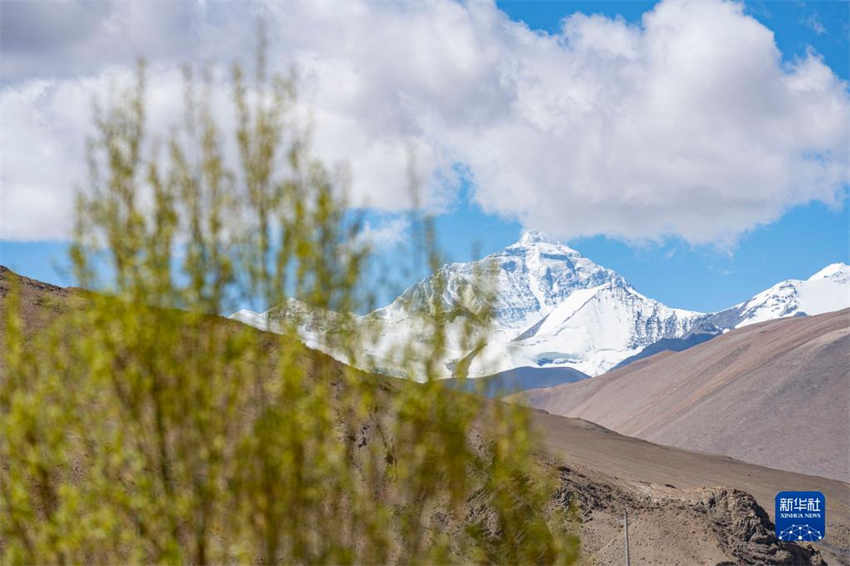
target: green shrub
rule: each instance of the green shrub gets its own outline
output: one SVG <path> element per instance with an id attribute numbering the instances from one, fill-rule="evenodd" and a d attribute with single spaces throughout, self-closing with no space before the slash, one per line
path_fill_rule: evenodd
<path id="1" fill-rule="evenodd" d="M 371 252 L 355 245 L 358 223 L 345 214 L 344 186 L 309 154 L 305 135 L 293 121 L 294 81 L 265 77 L 262 49 L 257 74 L 249 86 L 238 66 L 233 71 L 238 167 L 227 166 L 225 139 L 208 102 L 213 80 L 186 75 L 185 123 L 158 146 L 146 133 L 144 68 L 134 89 L 96 112 L 97 138 L 90 143 L 91 184 L 80 195 L 72 259 L 81 287 L 98 291 L 61 298 L 50 324 L 33 330 L 19 307 L 20 291 L 13 288 L 5 298 L 0 407 L 0 545 L 4 563 L 272 563 L 301 564 L 479 562 L 508 563 L 568 563 L 576 557 L 577 541 L 564 533 L 564 520 L 547 513 L 552 478 L 534 459 L 535 442 L 525 410 L 446 390 L 435 378 L 434 360 L 443 359 L 445 311 L 432 304 L 425 358 L 408 355 L 412 349 L 399 345 L 408 380 L 374 376 L 356 369 L 363 343 L 386 329 L 362 326 L 341 314 L 323 349 L 342 353 L 350 366 L 300 344 L 294 314 L 277 334 L 262 332 L 223 318 L 236 301 L 248 299 L 274 306 L 294 296 L 313 306 L 344 313 L 354 312 L 369 290 L 363 276 Z M 469 344 L 486 336 L 486 296 L 468 326 Z M 432 250 L 433 232 L 426 228 L 419 245 Z"/>

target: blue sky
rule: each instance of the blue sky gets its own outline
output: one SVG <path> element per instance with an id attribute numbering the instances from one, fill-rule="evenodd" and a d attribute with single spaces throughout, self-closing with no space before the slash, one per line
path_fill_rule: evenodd
<path id="1" fill-rule="evenodd" d="M 664 233 L 642 229 L 642 214 L 658 214 L 655 209 L 637 210 L 628 218 L 603 206 L 573 214 L 571 201 L 559 200 L 557 183 L 542 192 L 529 194 L 535 187 L 508 187 L 500 192 L 490 190 L 494 180 L 504 177 L 505 171 L 485 172 L 486 156 L 466 155 L 475 175 L 460 175 L 454 181 L 456 191 L 440 205 L 436 221 L 442 245 L 450 259 L 460 261 L 492 253 L 517 240 L 524 227 L 560 230 L 563 215 L 564 231 L 556 235 L 593 260 L 624 275 L 640 292 L 673 306 L 705 311 L 719 310 L 744 299 L 784 278 L 805 278 L 829 263 L 850 260 L 850 219 L 846 182 L 829 205 L 821 192 L 806 193 L 806 187 L 785 187 L 785 193 L 800 193 L 804 196 L 789 200 L 770 200 L 763 210 L 737 223 L 727 220 L 742 212 L 737 209 L 705 209 L 703 226 L 690 232 L 687 219 Z M 784 66 L 790 66 L 814 52 L 839 80 L 847 81 L 850 67 L 850 19 L 847 2 L 747 2 L 744 11 L 772 32 Z M 9 204 L 0 220 L 23 227 L 0 240 L 0 262 L 28 276 L 61 284 L 73 283 L 64 267 L 67 246 L 60 230 L 53 235 L 50 224 L 27 231 L 28 219 L 11 218 Z M 524 22 L 533 30 L 557 35 L 565 18 L 577 12 L 621 19 L 639 29 L 642 16 L 656 5 L 652 2 L 506 2 L 496 4 L 511 20 Z M 4 67 L 4 82 L 7 95 L 20 84 L 19 93 L 38 76 L 39 64 L 30 64 L 36 74 L 16 76 L 25 65 Z M 369 222 L 378 229 L 403 217 L 397 202 L 368 213 Z M 28 213 L 32 227 L 41 216 L 50 220 L 68 201 L 45 199 L 43 214 Z M 479 103 L 469 97 L 458 102 L 441 99 L 450 113 L 452 108 L 471 109 Z M 45 58 L 43 74 L 61 86 L 62 74 Z M 471 144 L 468 132 L 447 131 L 443 136 L 458 144 Z M 747 191 L 746 184 L 717 195 L 735 205 L 735 191 Z M 384 260 L 389 263 L 400 261 L 392 245 L 384 247 Z M 153 50 L 177 57 L 184 52 L 169 44 Z M 400 287 L 414 282 L 416 274 L 397 273 Z M 19 60 L 26 63 L 37 49 L 23 45 Z M 728 227 L 729 239 L 710 229 L 712 222 Z M 538 202 L 536 210 L 525 205 L 512 208 L 512 200 Z M 83 77 L 98 70 L 74 61 Z M 687 200 L 670 214 L 687 215 Z M 544 176 L 534 182 L 545 186 L 554 177 Z M 592 222 L 598 213 L 600 226 L 596 234 Z M 659 216 L 647 217 L 646 224 L 659 223 Z M 12 110 L 3 111 L 4 121 L 12 119 Z M 10 187 L 9 176 L 4 177 L 4 194 Z"/>

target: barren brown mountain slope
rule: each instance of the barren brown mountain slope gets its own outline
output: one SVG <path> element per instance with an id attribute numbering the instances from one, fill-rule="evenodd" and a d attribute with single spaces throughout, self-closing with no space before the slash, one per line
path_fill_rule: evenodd
<path id="1" fill-rule="evenodd" d="M 22 319 L 30 331 L 38 330 L 53 320 L 58 313 L 72 304 L 78 303 L 84 294 L 80 289 L 60 287 L 16 274 L 4 266 L 0 265 L 0 307 L 5 306 L 7 296 L 14 288 L 18 293 L 19 308 Z M 0 325 L 0 338 L 5 330 L 5 325 Z"/>
<path id="2" fill-rule="evenodd" d="M 597 554 L 601 564 L 616 563 L 620 558 L 621 545 L 601 550 L 601 545 L 620 533 L 618 527 L 624 509 L 628 510 L 631 524 L 641 540 L 632 551 L 632 558 L 639 564 L 715 564 L 709 560 L 711 533 L 724 522 L 712 515 L 705 501 L 726 489 L 739 490 L 751 495 L 773 520 L 775 495 L 781 490 L 816 490 L 824 493 L 828 501 L 827 538 L 814 546 L 821 551 L 829 564 L 850 564 L 850 483 L 768 468 L 739 461 L 728 457 L 681 450 L 622 435 L 581 419 L 567 418 L 536 411 L 535 419 L 538 429 L 542 431 L 547 452 L 579 476 L 585 476 L 595 503 L 589 506 L 594 512 L 591 520 L 584 525 L 586 535 L 582 541 L 589 554 Z M 731 559 L 733 563 L 767 564 L 773 562 L 763 557 L 748 563 L 741 555 Z M 691 556 L 677 561 L 672 556 Z M 652 545 L 660 547 L 653 552 Z M 664 560 L 656 562 L 660 555 Z"/>
<path id="3" fill-rule="evenodd" d="M 621 435 L 579 419 L 564 418 L 539 412 L 533 418 L 543 437 L 546 453 L 540 455 L 540 461 L 561 476 L 550 503 L 554 510 L 575 504 L 582 521 L 578 527 L 582 537 L 582 564 L 620 564 L 623 555 L 621 518 L 624 511 L 629 513 L 632 561 L 636 564 L 696 565 L 703 564 L 824 564 L 850 564 L 850 486 L 841 482 L 768 469 L 723 458 L 661 446 Z M 811 547 L 776 541 L 769 521 L 773 511 L 773 497 L 779 489 L 817 489 L 826 493 L 829 503 L 828 539 Z M 49 319 L 73 303 L 78 293 L 20 277 L 22 309 L 31 331 L 36 331 Z M 364 448 L 380 441 L 374 427 L 361 427 L 356 445 Z M 0 268 L 0 314 L 13 274 Z M 473 498 L 467 502 L 471 518 L 482 512 L 480 502 Z M 393 380 L 380 379 L 387 394 L 394 392 Z M 435 528 L 448 530 L 459 527 L 437 522 Z M 84 308 L 86 302 L 80 299 L 77 305 Z"/>
<path id="4" fill-rule="evenodd" d="M 581 382 L 525 392 L 523 402 L 551 413 L 585 419 L 624 434 L 663 444 L 735 457 L 749 462 L 801 473 L 850 480 L 850 309 L 816 316 L 772 321 L 739 329 L 679 353 L 663 352 L 620 369 Z"/>

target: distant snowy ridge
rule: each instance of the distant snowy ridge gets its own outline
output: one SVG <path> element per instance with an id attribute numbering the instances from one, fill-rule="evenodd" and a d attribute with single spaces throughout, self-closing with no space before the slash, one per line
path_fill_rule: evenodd
<path id="1" fill-rule="evenodd" d="M 724 328 L 737 328 L 774 319 L 805 315 L 815 315 L 850 307 L 850 266 L 840 262 L 829 265 L 805 280 L 791 279 L 780 282 L 754 296 L 750 299 L 713 315 L 712 322 Z"/>
<path id="2" fill-rule="evenodd" d="M 329 310 L 313 307 L 299 300 L 289 297 L 284 304 L 262 313 L 255 312 L 249 309 L 241 309 L 228 317 L 264 331 L 283 333 L 287 330 L 287 325 L 294 325 L 296 333 L 304 344 L 311 348 L 320 350 L 342 361 L 347 361 L 334 345 L 334 335 L 345 329 L 350 324 L 359 324 L 362 317 L 348 316 Z"/>

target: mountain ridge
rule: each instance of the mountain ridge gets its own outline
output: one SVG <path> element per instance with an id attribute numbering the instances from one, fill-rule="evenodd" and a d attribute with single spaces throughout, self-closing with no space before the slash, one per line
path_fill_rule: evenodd
<path id="1" fill-rule="evenodd" d="M 439 365 L 440 377 L 454 377 L 459 361 L 472 359 L 466 366 L 469 377 L 483 377 L 523 367 L 550 368 L 570 368 L 592 376 L 601 374 L 629 360 L 640 359 L 666 346 L 679 350 L 737 327 L 769 319 L 805 314 L 817 314 L 850 306 L 850 266 L 840 262 L 828 265 L 806 280 L 787 279 L 732 307 L 711 314 L 670 307 L 637 291 L 622 275 L 587 258 L 578 251 L 537 231 L 526 231 L 516 243 L 476 261 L 444 264 L 435 275 L 411 285 L 391 303 L 355 319 L 383 324 L 382 336 L 364 353 L 372 365 L 367 369 L 397 375 L 402 369 L 389 358 L 395 346 L 427 339 L 429 327 L 423 320 L 437 307 L 455 312 L 456 318 L 446 324 L 447 354 Z M 464 324 L 484 309 L 486 293 L 493 292 L 492 325 L 486 329 L 486 345 L 473 356 L 463 345 Z M 282 320 L 282 308 L 263 312 L 241 311 L 232 317 L 265 329 L 266 321 Z M 298 328 L 309 346 L 321 348 L 321 338 L 313 328 Z M 315 316 L 306 316 L 317 327 Z"/>
<path id="2" fill-rule="evenodd" d="M 806 279 L 787 279 L 779 282 L 744 301 L 712 315 L 711 321 L 719 326 L 726 328 L 738 328 L 759 322 L 803 314 L 812 315 L 838 310 L 850 306 L 850 266 L 842 262 L 836 262 L 828 265 Z"/>

